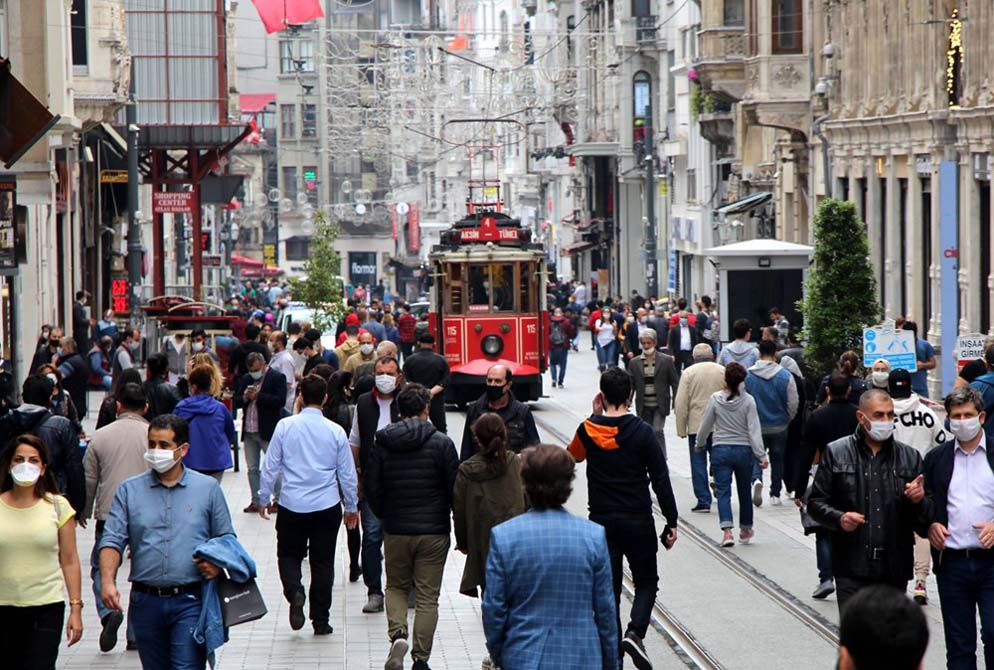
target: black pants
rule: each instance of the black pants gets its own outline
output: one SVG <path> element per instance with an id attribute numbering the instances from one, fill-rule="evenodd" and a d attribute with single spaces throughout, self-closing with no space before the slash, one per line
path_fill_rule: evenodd
<path id="1" fill-rule="evenodd" d="M 674 359 L 675 368 L 678 373 L 680 373 L 686 368 L 693 364 L 692 351 L 680 350 L 675 352 Z"/>
<path id="2" fill-rule="evenodd" d="M 994 551 L 968 551 L 946 549 L 943 554 L 941 567 L 936 574 L 943 618 L 948 670 L 977 670 L 977 617 L 978 611 L 986 667 L 994 670 Z"/>
<path id="3" fill-rule="evenodd" d="M 406 361 L 412 355 L 413 351 L 414 343 L 412 342 L 401 342 L 400 347 L 403 361 Z"/>
<path id="4" fill-rule="evenodd" d="M 652 516 L 625 518 L 590 518 L 604 527 L 611 561 L 613 585 L 618 612 L 617 621 L 619 640 L 630 630 L 643 639 L 646 635 L 658 587 L 657 550 L 657 537 Z M 622 558 L 627 559 L 632 575 L 635 593 L 631 610 L 630 622 L 624 631 L 621 626 L 620 603 L 623 576 Z"/>
<path id="5" fill-rule="evenodd" d="M 444 397 L 444 391 L 431 399 L 429 410 L 429 418 L 433 426 L 440 432 L 447 433 L 447 427 Z"/>
<path id="6" fill-rule="evenodd" d="M 327 509 L 308 513 L 294 512 L 280 505 L 276 523 L 278 568 L 284 595 L 289 603 L 297 593 L 303 593 L 301 569 L 305 555 L 309 555 L 312 582 L 309 591 L 309 616 L 314 624 L 328 624 L 334 578 L 334 561 L 337 537 L 342 520 L 341 503 Z"/>
<path id="7" fill-rule="evenodd" d="M 62 637 L 65 612 L 65 603 L 56 603 L 30 607 L 0 606 L 0 653 L 3 659 L 0 665 L 21 670 L 55 670 L 60 643 Z"/>
<path id="8" fill-rule="evenodd" d="M 354 569 L 360 567 L 361 547 L 361 533 L 360 526 L 358 523 L 355 528 L 347 530 L 347 544 L 350 561 L 350 567 Z"/>
<path id="9" fill-rule="evenodd" d="M 898 580 L 876 579 L 853 577 L 844 577 L 836 576 L 835 579 L 837 603 L 841 614 L 846 603 L 863 588 L 874 585 L 880 584 L 892 586 L 902 592 L 906 592 L 908 580 Z"/>

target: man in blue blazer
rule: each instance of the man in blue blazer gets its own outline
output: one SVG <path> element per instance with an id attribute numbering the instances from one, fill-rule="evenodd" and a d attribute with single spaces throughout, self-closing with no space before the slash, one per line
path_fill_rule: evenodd
<path id="1" fill-rule="evenodd" d="M 564 449 L 545 444 L 523 451 L 522 479 L 532 509 L 492 530 L 482 607 L 485 636 L 493 664 L 506 670 L 615 670 L 618 666 L 618 636 L 610 559 L 603 527 L 570 514 L 561 507 L 570 496 L 575 464 L 571 455 Z"/>

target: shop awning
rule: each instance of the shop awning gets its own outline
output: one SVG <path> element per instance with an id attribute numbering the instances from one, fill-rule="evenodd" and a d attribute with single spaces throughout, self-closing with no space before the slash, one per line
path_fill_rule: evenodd
<path id="1" fill-rule="evenodd" d="M 598 243 L 586 241 L 580 241 L 567 246 L 563 250 L 564 253 L 573 254 L 588 250 L 597 246 Z"/>
<path id="2" fill-rule="evenodd" d="M 265 110 L 270 104 L 274 104 L 276 99 L 275 93 L 262 93 L 254 94 L 241 94 L 239 97 L 240 109 L 243 114 L 256 114 Z"/>
<path id="3" fill-rule="evenodd" d="M 759 207 L 772 199 L 773 194 L 769 192 L 760 192 L 745 197 L 723 206 L 717 209 L 717 214 L 722 216 L 747 212 Z"/>
<path id="4" fill-rule="evenodd" d="M 246 268 L 261 268 L 265 267 L 264 261 L 254 259 L 238 254 L 232 254 L 231 259 L 231 265 L 240 265 Z"/>

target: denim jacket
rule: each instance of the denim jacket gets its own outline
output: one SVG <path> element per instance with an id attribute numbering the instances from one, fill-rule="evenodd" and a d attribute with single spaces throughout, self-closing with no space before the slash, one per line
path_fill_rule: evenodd
<path id="1" fill-rule="evenodd" d="M 241 584 L 256 577 L 256 564 L 233 534 L 229 534 L 211 539 L 197 546 L 194 556 L 207 561 L 228 572 L 230 579 Z M 202 607 L 197 626 L 194 630 L 193 635 L 196 642 L 205 645 L 207 656 L 212 668 L 214 667 L 214 652 L 228 640 L 228 631 L 223 624 L 220 600 L 217 594 L 217 579 L 203 580 L 201 601 Z"/>

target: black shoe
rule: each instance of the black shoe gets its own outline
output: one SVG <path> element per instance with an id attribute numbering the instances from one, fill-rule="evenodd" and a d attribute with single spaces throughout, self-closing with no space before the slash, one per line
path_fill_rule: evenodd
<path id="1" fill-rule="evenodd" d="M 358 565 L 350 566 L 349 578 L 349 582 L 353 583 L 357 582 L 360 578 L 362 574 L 362 570 L 361 566 L 357 564 Z"/>
<path id="2" fill-rule="evenodd" d="M 292 631 L 300 630 L 304 625 L 306 619 L 304 613 L 303 608 L 305 601 L 305 596 L 302 592 L 298 592 L 294 596 L 290 603 L 289 616 L 289 621 Z"/>
<path id="3" fill-rule="evenodd" d="M 696 506 L 692 508 L 691 512 L 704 513 L 710 513 L 711 509 L 710 505 L 697 504 Z"/>
<path id="4" fill-rule="evenodd" d="M 426 661 L 418 659 L 416 659 L 412 667 L 412 670 L 430 670 L 430 668 Z"/>
<path id="5" fill-rule="evenodd" d="M 630 656 L 635 667 L 639 670 L 652 670 L 652 664 L 645 649 L 643 641 L 638 635 L 631 631 L 627 632 L 622 641 L 622 650 Z"/>
<path id="6" fill-rule="evenodd" d="M 129 651 L 136 651 L 138 650 L 138 646 L 137 642 L 129 641 L 126 644 L 126 650 Z"/>
<path id="7" fill-rule="evenodd" d="M 314 624 L 314 635 L 318 636 L 327 635 L 331 635 L 333 632 L 333 627 L 326 622 L 322 623 Z"/>
<path id="8" fill-rule="evenodd" d="M 102 630 L 99 639 L 99 647 L 101 652 L 109 652 L 116 646 L 118 629 L 124 620 L 123 612 L 117 610 L 113 610 L 102 619 Z"/>

